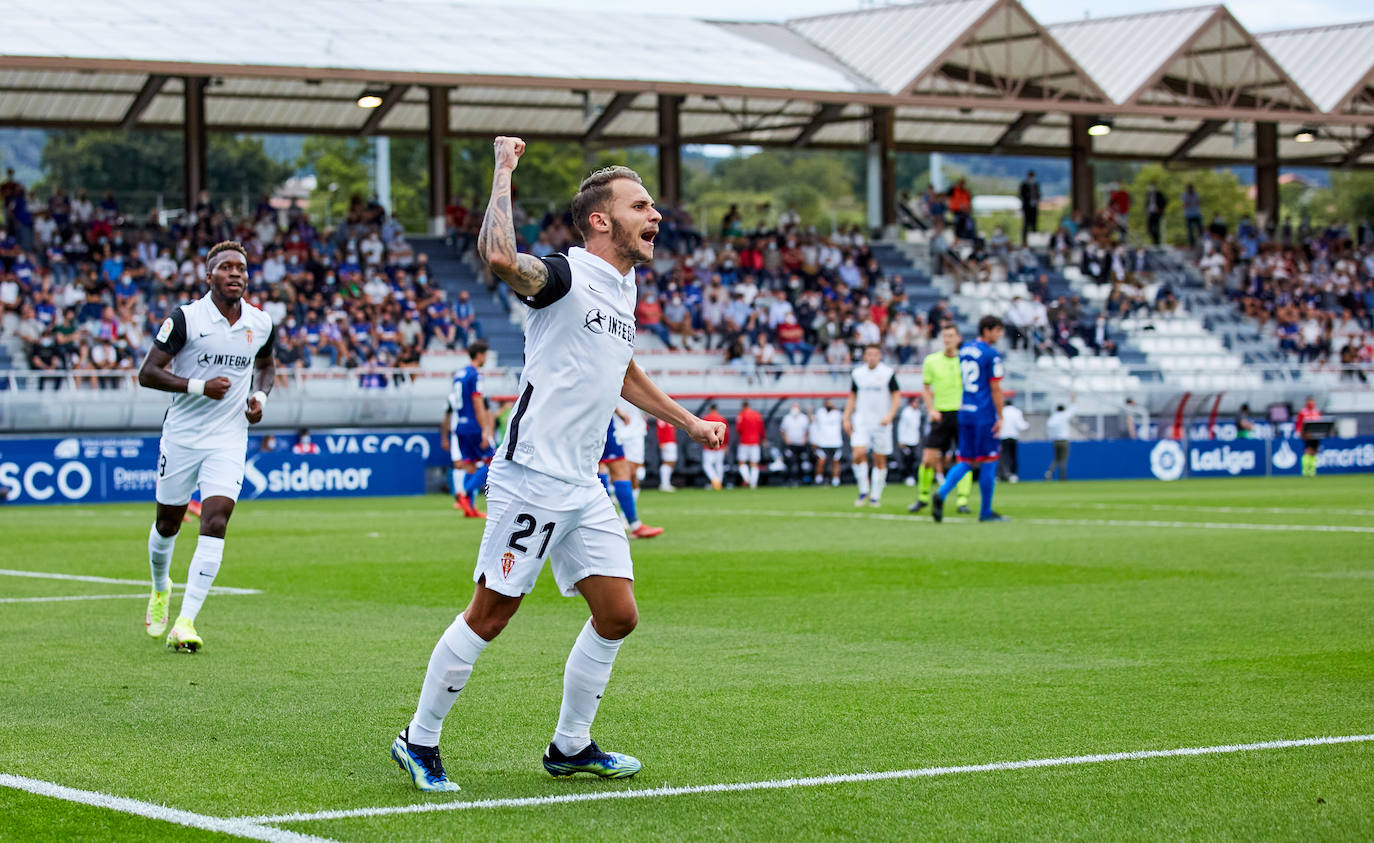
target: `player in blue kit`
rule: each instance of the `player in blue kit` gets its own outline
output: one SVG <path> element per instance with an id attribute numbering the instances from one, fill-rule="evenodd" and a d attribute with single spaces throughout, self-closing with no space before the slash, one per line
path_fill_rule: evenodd
<path id="1" fill-rule="evenodd" d="M 994 345 L 1001 339 L 1004 329 L 1002 321 L 994 316 L 985 316 L 979 322 L 978 339 L 965 344 L 958 352 L 963 384 L 963 396 L 958 419 L 958 462 L 950 471 L 932 499 L 932 516 L 936 522 L 942 521 L 944 501 L 964 476 L 976 465 L 981 466 L 979 481 L 981 504 L 979 520 L 984 522 L 1009 520 L 991 509 L 996 476 L 995 464 L 1000 454 L 1000 433 L 1002 421 L 1003 397 L 1000 382 L 1003 376 L 1002 358 Z"/>
<path id="2" fill-rule="evenodd" d="M 603 485 L 619 504 L 630 535 L 636 538 L 651 538 L 663 533 L 664 528 L 646 525 L 639 520 L 637 513 L 637 505 L 632 482 L 634 466 L 626 460 L 624 447 L 618 438 L 614 417 L 608 427 L 606 442 L 599 464 L 598 475 Z"/>
<path id="3" fill-rule="evenodd" d="M 441 445 L 449 450 L 452 462 L 452 482 L 455 498 L 454 508 L 462 511 L 467 518 L 484 518 L 485 514 L 475 508 L 476 495 L 485 483 L 486 465 L 493 455 L 493 419 L 483 396 L 480 369 L 485 363 L 489 347 L 486 341 L 479 339 L 468 345 L 469 365 L 455 374 L 444 421 L 445 437 L 441 438 Z"/>

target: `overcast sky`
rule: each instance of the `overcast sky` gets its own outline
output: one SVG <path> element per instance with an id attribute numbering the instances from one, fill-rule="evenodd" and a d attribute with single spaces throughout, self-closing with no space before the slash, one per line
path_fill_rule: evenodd
<path id="1" fill-rule="evenodd" d="M 885 5 L 848 0 L 681 0 L 675 3 L 655 6 L 639 0 L 461 0 L 472 4 L 617 11 L 638 14 L 669 14 L 718 19 L 782 20 L 786 18 L 850 10 L 866 5 Z M 1374 7 L 1366 0 L 1233 0 L 1228 7 L 1246 27 L 1255 32 L 1267 30 L 1359 21 L 1374 18 Z M 1094 18 L 1156 10 L 1203 5 L 1204 0 L 1023 0 L 1023 4 L 1042 24 L 1081 19 L 1089 10 Z"/>

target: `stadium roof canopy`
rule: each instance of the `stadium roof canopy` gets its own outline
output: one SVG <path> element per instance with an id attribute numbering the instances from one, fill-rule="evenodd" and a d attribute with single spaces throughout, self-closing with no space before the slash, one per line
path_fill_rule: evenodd
<path id="1" fill-rule="evenodd" d="M 1266 164 L 1374 167 L 1374 22 L 1252 35 L 1221 5 L 1043 25 L 1016 0 L 937 0 L 766 23 L 455 4 L 438 0 L 240 0 L 231 6 L 161 0 L 67 0 L 52 4 L 0 1 L 0 125 L 83 129 L 134 128 L 251 133 L 409 134 L 436 138 L 508 134 L 597 145 L 721 143 L 844 148 L 993 153 L 1162 161 L 1182 165 Z M 1087 139 L 1087 125 L 1109 121 L 1111 134 Z M 376 93 L 383 105 L 369 110 L 357 106 L 362 93 Z"/>

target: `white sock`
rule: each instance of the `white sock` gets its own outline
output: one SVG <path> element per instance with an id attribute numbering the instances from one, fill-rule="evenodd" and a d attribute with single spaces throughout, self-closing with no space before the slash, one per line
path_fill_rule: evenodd
<path id="1" fill-rule="evenodd" d="M 220 568 L 224 550 L 225 539 L 200 534 L 188 572 L 181 610 L 178 617 L 184 617 L 193 622 L 202 606 Z"/>
<path id="2" fill-rule="evenodd" d="M 408 742 L 423 746 L 438 746 L 443 721 L 469 678 L 475 662 L 488 643 L 470 629 L 463 616 L 459 615 L 445 631 L 434 647 L 428 666 L 416 711 L 407 731 Z"/>
<path id="3" fill-rule="evenodd" d="M 660 486 L 667 487 L 671 485 L 671 480 L 673 469 L 673 465 L 664 464 L 660 464 L 659 468 L 660 480 Z"/>
<path id="4" fill-rule="evenodd" d="M 871 499 L 876 501 L 881 499 L 887 474 L 887 468 L 880 469 L 875 467 L 872 471 L 871 487 L 872 485 Z"/>
<path id="5" fill-rule="evenodd" d="M 751 465 L 750 469 L 751 475 L 751 487 L 757 488 L 758 486 L 761 470 L 759 466 L 755 465 Z"/>
<path id="6" fill-rule="evenodd" d="M 869 481 L 868 464 L 865 462 L 855 462 L 853 465 L 853 471 L 857 482 L 859 495 L 867 495 L 869 491 Z"/>
<path id="7" fill-rule="evenodd" d="M 640 493 L 640 489 L 636 487 L 637 488 L 632 488 L 632 497 L 635 501 L 639 500 Z"/>
<path id="8" fill-rule="evenodd" d="M 738 470 L 743 484 L 747 486 L 749 483 L 749 468 L 747 464 L 742 463 L 738 465 Z"/>
<path id="9" fill-rule="evenodd" d="M 616 654 L 624 639 L 612 640 L 603 638 L 596 633 L 589 618 L 580 633 L 565 664 L 564 689 L 559 719 L 553 739 L 555 746 L 566 755 L 575 755 L 591 743 L 590 729 L 603 693 L 608 683 Z"/>
<path id="10" fill-rule="evenodd" d="M 150 529 L 148 545 L 152 586 L 158 592 L 167 591 L 171 586 L 169 571 L 177 534 L 167 537 L 160 535 L 155 524 Z"/>

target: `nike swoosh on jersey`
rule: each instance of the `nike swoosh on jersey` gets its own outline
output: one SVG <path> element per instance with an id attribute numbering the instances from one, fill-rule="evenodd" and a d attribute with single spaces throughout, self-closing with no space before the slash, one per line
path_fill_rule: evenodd
<path id="1" fill-rule="evenodd" d="M 207 332 L 202 332 L 198 335 L 203 338 L 210 335 L 214 332 L 210 331 L 205 331 Z"/>

